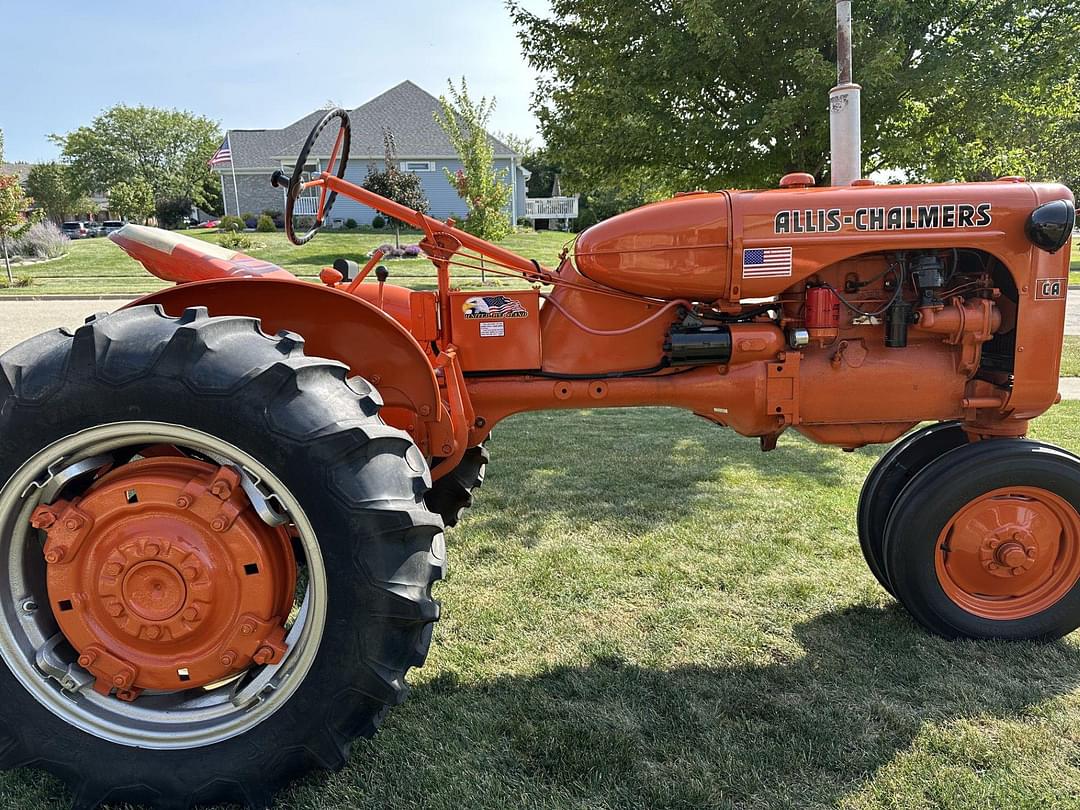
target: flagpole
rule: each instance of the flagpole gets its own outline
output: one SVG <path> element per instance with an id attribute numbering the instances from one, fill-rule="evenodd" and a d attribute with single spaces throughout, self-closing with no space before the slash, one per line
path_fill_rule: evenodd
<path id="1" fill-rule="evenodd" d="M 231 143 L 229 155 L 231 172 L 234 185 L 234 197 L 236 205 L 236 216 L 238 217 L 241 215 L 239 203 L 237 181 L 235 171 L 235 166 L 231 150 Z"/>

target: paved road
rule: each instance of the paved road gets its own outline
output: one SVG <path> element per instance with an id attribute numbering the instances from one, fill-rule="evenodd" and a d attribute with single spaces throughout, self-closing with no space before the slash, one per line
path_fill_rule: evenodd
<path id="1" fill-rule="evenodd" d="M 115 310 L 127 302 L 119 300 L 64 300 L 10 301 L 0 300 L 0 352 L 32 336 L 51 329 L 64 326 L 72 328 L 82 324 L 87 316 L 98 312 Z"/>
<path id="2" fill-rule="evenodd" d="M 117 300 L 76 300 L 6 301 L 0 300 L 0 352 L 23 340 L 44 331 L 61 326 L 75 327 L 81 324 L 88 315 L 98 312 L 115 310 L 126 302 Z M 1080 291 L 1073 291 L 1068 299 L 1067 334 L 1080 334 Z M 1062 396 L 1066 399 L 1080 400 L 1080 378 L 1062 379 L 1061 390 Z"/>

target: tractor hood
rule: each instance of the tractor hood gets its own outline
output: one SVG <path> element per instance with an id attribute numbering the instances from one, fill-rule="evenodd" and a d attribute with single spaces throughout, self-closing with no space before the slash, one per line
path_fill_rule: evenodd
<path id="1" fill-rule="evenodd" d="M 1026 234 L 1034 209 L 1053 201 L 1066 201 L 1071 208 L 1073 195 L 1065 186 L 1028 183 L 1017 177 L 988 183 L 920 185 L 876 185 L 866 180 L 850 187 L 797 188 L 757 191 L 686 194 L 635 209 L 595 225 L 578 237 L 574 258 L 579 271 L 593 281 L 618 290 L 661 299 L 686 298 L 699 301 L 738 300 L 774 296 L 830 265 L 863 254 L 916 249 L 974 248 L 997 256 L 1009 251 L 1035 249 Z"/>

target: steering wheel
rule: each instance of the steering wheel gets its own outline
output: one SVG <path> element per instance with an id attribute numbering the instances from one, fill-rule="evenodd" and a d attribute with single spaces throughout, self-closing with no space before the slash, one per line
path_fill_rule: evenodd
<path id="1" fill-rule="evenodd" d="M 337 196 L 337 192 L 328 190 L 324 185 L 321 189 L 318 207 L 313 227 L 299 237 L 294 230 L 294 206 L 302 188 L 304 169 L 311 151 L 325 128 L 334 118 L 339 119 L 340 125 L 327 167 L 327 171 L 333 171 L 334 163 L 338 161 L 336 176 L 340 179 L 344 178 L 349 155 L 351 136 L 351 125 L 348 112 L 341 108 L 335 108 L 326 113 L 312 130 L 305 142 L 297 159 L 291 178 L 287 180 L 283 171 L 277 169 L 271 177 L 271 184 L 275 187 L 287 186 L 285 217 L 285 233 L 290 242 L 296 245 L 302 245 L 311 240 L 324 224 Z"/>

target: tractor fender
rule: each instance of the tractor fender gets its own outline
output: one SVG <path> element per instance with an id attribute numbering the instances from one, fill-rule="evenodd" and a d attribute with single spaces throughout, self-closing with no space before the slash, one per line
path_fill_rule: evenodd
<path id="1" fill-rule="evenodd" d="M 248 316 L 260 319 L 264 333 L 274 334 L 282 330 L 296 332 L 305 339 L 305 354 L 336 360 L 346 364 L 352 373 L 363 377 L 377 387 L 387 408 L 403 409 L 416 414 L 410 421 L 438 422 L 443 412 L 440 390 L 433 368 L 424 350 L 407 329 L 373 304 L 339 290 L 296 279 L 276 278 L 228 278 L 180 284 L 139 298 L 127 306 L 154 304 L 162 306 L 167 314 L 178 317 L 186 307 L 205 306 L 211 316 L 225 315 Z"/>

